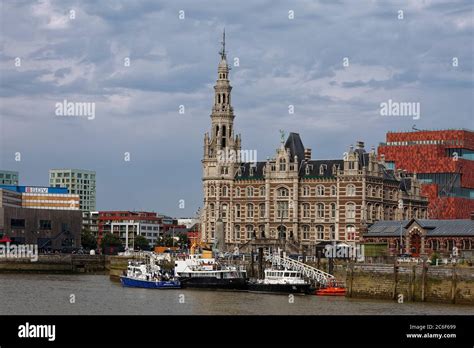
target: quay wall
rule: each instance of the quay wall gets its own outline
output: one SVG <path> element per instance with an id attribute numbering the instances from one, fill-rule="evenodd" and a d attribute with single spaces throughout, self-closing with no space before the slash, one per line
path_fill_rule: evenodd
<path id="1" fill-rule="evenodd" d="M 28 258 L 16 258 L 0 259 L 0 273 L 93 273 L 104 274 L 107 270 L 108 257 L 101 255 L 89 255 L 67 254 L 53 254 L 51 255 L 38 255 L 38 261 L 33 261 Z"/>
<path id="2" fill-rule="evenodd" d="M 450 303 L 474 305 L 474 269 L 470 267 L 452 266 L 402 265 L 372 264 L 349 264 L 346 270 L 346 276 L 347 296 L 355 298 L 369 298 L 388 299 L 406 302 L 414 301 L 419 302 L 427 302 Z"/>

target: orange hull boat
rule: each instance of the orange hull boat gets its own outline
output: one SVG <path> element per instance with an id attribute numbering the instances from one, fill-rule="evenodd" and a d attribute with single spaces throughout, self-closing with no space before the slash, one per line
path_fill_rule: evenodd
<path id="1" fill-rule="evenodd" d="M 321 296 L 345 296 L 346 292 L 346 289 L 344 288 L 330 287 L 326 288 L 324 288 L 322 289 L 316 290 L 315 294 Z"/>

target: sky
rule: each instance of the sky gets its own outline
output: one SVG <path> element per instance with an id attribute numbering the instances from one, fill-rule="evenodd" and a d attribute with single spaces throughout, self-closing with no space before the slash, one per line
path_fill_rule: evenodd
<path id="1" fill-rule="evenodd" d="M 48 185 L 48 169 L 53 168 L 80 168 L 97 171 L 97 210 L 140 210 L 153 211 L 177 217 L 194 216 L 203 199 L 201 187 L 203 136 L 209 129 L 222 31 L 225 27 L 227 56 L 231 68 L 232 102 L 235 114 L 234 130 L 242 135 L 242 149 L 257 150 L 258 160 L 273 157 L 280 142 L 280 131 L 300 133 L 305 147 L 312 148 L 313 159 L 341 158 L 350 145 L 361 139 L 368 149 L 384 141 L 387 132 L 416 129 L 474 128 L 473 106 L 474 6 L 472 0 L 350 1 L 216 1 L 161 1 L 149 0 L 121 1 L 22 0 L 0 2 L 0 169 L 19 171 L 21 185 Z M 381 115 L 381 104 L 390 101 L 397 103 L 419 103 L 420 115 L 394 116 Z M 94 116 L 58 114 L 57 104 L 65 102 L 94 104 Z"/>

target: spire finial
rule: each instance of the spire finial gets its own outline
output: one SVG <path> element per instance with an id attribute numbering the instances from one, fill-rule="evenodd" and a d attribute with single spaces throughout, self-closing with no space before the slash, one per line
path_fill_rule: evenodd
<path id="1" fill-rule="evenodd" d="M 220 52 L 221 58 L 224 59 L 226 58 L 225 45 L 225 29 L 224 27 L 223 34 L 223 41 L 221 42 L 222 44 L 222 50 Z"/>

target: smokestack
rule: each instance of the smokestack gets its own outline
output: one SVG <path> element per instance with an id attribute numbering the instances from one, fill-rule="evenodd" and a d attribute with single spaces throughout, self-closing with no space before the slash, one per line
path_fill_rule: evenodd
<path id="1" fill-rule="evenodd" d="M 304 159 L 307 161 L 311 160 L 312 151 L 311 148 L 305 148 L 304 153 Z"/>

